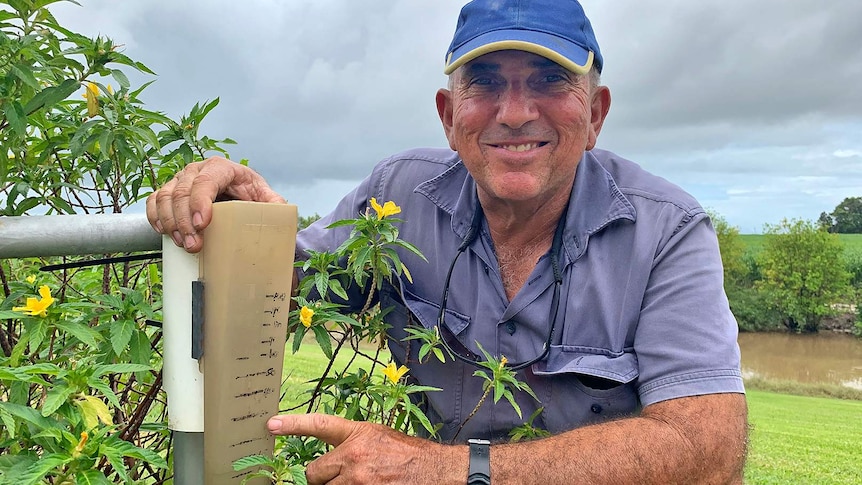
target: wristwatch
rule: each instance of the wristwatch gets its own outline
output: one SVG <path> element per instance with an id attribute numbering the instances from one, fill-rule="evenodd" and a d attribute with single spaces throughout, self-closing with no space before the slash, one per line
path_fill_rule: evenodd
<path id="1" fill-rule="evenodd" d="M 490 441 L 482 439 L 469 439 L 468 442 L 470 449 L 469 467 L 467 485 L 490 485 Z"/>

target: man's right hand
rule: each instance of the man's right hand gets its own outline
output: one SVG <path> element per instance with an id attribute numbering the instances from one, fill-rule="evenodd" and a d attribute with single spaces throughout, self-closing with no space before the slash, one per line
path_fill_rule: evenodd
<path id="1" fill-rule="evenodd" d="M 190 164 L 174 176 L 174 178 L 148 197 L 146 205 L 147 218 L 156 231 L 171 236 L 177 246 L 184 247 L 186 251 L 193 253 L 200 251 L 203 246 L 203 239 L 200 233 L 210 222 L 212 217 L 212 203 L 217 200 L 238 200 L 275 203 L 286 203 L 285 199 L 271 189 L 264 179 L 259 174 L 247 167 L 221 157 L 212 157 L 203 161 Z"/>

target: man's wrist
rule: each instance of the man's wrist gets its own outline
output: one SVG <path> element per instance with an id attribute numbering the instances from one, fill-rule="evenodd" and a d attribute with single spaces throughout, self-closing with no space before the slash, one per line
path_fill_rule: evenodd
<path id="1" fill-rule="evenodd" d="M 467 485 L 490 485 L 490 442 L 486 440 L 476 439 L 470 439 L 468 442 L 470 450 L 469 467 L 467 481 Z"/>

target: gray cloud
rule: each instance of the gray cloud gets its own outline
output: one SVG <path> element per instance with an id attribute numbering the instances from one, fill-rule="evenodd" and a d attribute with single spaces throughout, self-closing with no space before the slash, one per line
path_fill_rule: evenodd
<path id="1" fill-rule="evenodd" d="M 858 153 L 862 153 L 862 91 L 856 87 L 862 74 L 861 2 L 846 0 L 812 2 L 805 0 L 615 0 L 584 0 L 606 58 L 603 81 L 612 88 L 613 106 L 599 143 L 684 186 L 736 224 L 752 227 L 776 220 L 772 212 L 788 211 L 783 215 L 813 217 L 862 187 Z M 210 114 L 203 129 L 210 136 L 235 138 L 240 144 L 230 150 L 234 159 L 246 158 L 289 198 L 303 203 L 307 213 L 328 211 L 344 188 L 363 177 L 377 160 L 410 146 L 445 144 L 432 97 L 445 83 L 441 65 L 462 2 L 458 0 L 395 1 L 294 0 L 290 2 L 206 0 L 125 0 L 85 0 L 82 7 L 59 5 L 54 12 L 68 26 L 90 35 L 101 32 L 126 45 L 126 53 L 160 73 L 158 81 L 144 93 L 149 106 L 176 116 L 188 110 L 194 102 L 220 97 L 221 105 Z"/>

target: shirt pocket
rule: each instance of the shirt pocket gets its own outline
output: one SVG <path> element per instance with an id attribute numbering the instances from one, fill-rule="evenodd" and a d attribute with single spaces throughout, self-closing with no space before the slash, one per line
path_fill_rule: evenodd
<path id="1" fill-rule="evenodd" d="M 544 404 L 543 419 L 548 430 L 552 432 L 560 432 L 593 423 L 635 414 L 641 409 L 636 387 L 638 372 L 637 358 L 633 351 L 623 352 L 612 352 L 605 349 L 579 346 L 552 345 L 548 357 L 531 367 L 541 390 L 538 394 Z"/>

